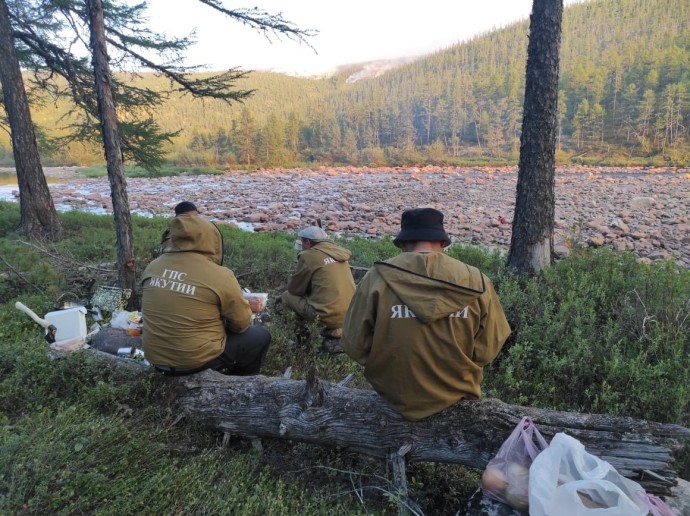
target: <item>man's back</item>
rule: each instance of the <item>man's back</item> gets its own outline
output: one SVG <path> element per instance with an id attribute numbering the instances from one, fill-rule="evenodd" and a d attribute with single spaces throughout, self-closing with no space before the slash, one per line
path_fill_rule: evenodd
<path id="1" fill-rule="evenodd" d="M 142 280 L 143 288 L 142 308 L 144 324 L 143 343 L 145 353 L 150 363 L 178 367 L 197 367 L 219 356 L 225 347 L 226 335 L 223 317 L 238 331 L 246 329 L 250 322 L 251 312 L 233 272 L 222 266 L 222 239 L 216 227 L 208 221 L 200 217 L 178 217 L 173 220 L 171 230 L 171 244 L 159 258 L 150 263 L 144 272 Z"/>
<path id="2" fill-rule="evenodd" d="M 440 252 L 429 253 L 407 252 L 374 266 L 361 282 L 353 299 L 345 321 L 342 344 L 347 354 L 365 366 L 365 375 L 376 391 L 407 419 L 417 420 L 437 412 L 464 398 L 479 398 L 484 366 L 497 355 L 510 332 L 505 316 L 489 279 L 478 270 Z"/>
<path id="3" fill-rule="evenodd" d="M 351 255 L 350 251 L 331 242 L 325 241 L 316 244 L 311 248 L 300 253 L 297 268 L 288 285 L 288 291 L 297 296 L 305 296 L 318 315 L 322 323 L 329 328 L 340 328 L 355 288 L 354 280 L 348 262 Z"/>

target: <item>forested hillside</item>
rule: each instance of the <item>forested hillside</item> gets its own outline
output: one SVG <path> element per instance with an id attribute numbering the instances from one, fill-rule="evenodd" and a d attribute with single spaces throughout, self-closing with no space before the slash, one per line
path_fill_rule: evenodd
<path id="1" fill-rule="evenodd" d="M 573 155 L 593 153 L 603 157 L 619 155 L 648 157 L 654 155 L 676 160 L 688 155 L 688 118 L 690 108 L 690 3 L 683 1 L 608 0 L 574 5 L 564 12 L 559 109 L 559 148 Z M 491 156 L 503 156 L 518 151 L 528 29 L 526 22 L 478 38 L 392 72 L 379 80 L 355 85 L 352 90 L 329 98 L 331 110 L 345 132 L 353 131 L 361 148 L 386 147 L 403 160 L 416 150 L 426 149 L 426 156 L 438 158 L 448 154 L 454 157 L 470 152 Z"/>
<path id="2" fill-rule="evenodd" d="M 249 166 L 292 165 L 302 163 L 344 163 L 365 165 L 473 162 L 491 160 L 517 162 L 529 24 L 527 20 L 475 38 L 393 70 L 379 77 L 350 83 L 342 76 L 320 79 L 295 78 L 277 74 L 255 73 L 239 86 L 258 91 L 247 103 L 229 106 L 213 101 L 200 102 L 185 98 L 172 98 L 156 115 L 163 129 L 181 131 L 168 151 L 170 160 L 179 164 L 239 164 Z M 598 0 L 568 6 L 564 13 L 559 109 L 558 159 L 560 163 L 585 162 L 600 163 L 681 164 L 690 158 L 690 3 L 686 0 Z M 62 150 L 61 160 L 82 162 L 100 158 L 100 152 L 86 151 L 74 145 Z M 48 104 L 36 109 L 36 121 L 47 127 L 56 127 L 55 114 L 65 112 L 65 108 Z M 139 79 L 150 84 L 164 79 L 146 77 Z"/>

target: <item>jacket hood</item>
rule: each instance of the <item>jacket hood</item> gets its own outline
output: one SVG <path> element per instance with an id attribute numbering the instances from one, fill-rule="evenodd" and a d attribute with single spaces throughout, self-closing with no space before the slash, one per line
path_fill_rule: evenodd
<path id="1" fill-rule="evenodd" d="M 348 249 L 344 248 L 333 243 L 329 241 L 325 241 L 323 242 L 319 242 L 310 249 L 314 249 L 324 253 L 338 262 L 346 262 L 351 258 L 352 254 Z"/>
<path id="2" fill-rule="evenodd" d="M 374 266 L 387 285 L 402 302 L 410 308 L 421 322 L 426 323 L 447 317 L 468 305 L 486 290 L 485 278 L 477 268 L 464 264 L 465 267 L 458 268 L 456 260 L 442 253 L 428 253 L 406 252 L 384 262 L 376 262 Z"/>
<path id="3" fill-rule="evenodd" d="M 183 215 L 175 217 L 172 221 L 170 232 L 170 237 L 172 246 L 164 250 L 164 253 L 181 252 L 194 252 L 202 254 L 206 256 L 213 262 L 222 266 L 223 254 L 223 240 L 219 230 L 215 225 L 206 219 L 200 216 L 193 216 Z"/>

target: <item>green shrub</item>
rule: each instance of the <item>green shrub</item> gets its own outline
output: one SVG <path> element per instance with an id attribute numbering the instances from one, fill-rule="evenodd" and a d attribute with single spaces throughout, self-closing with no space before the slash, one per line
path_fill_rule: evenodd
<path id="1" fill-rule="evenodd" d="M 232 269 L 242 286 L 256 292 L 265 292 L 275 289 L 281 285 L 286 286 L 288 278 L 294 269 L 296 262 L 296 254 L 293 247 L 294 236 L 286 233 L 252 233 L 221 224 L 217 224 L 224 238 L 224 265 Z"/>
<path id="2" fill-rule="evenodd" d="M 354 266 L 368 268 L 378 261 L 383 261 L 396 255 L 401 251 L 393 245 L 391 237 L 387 236 L 380 239 L 375 239 L 354 235 L 343 235 L 340 239 L 336 239 L 336 242 L 350 250 L 353 254 L 350 264 Z"/>
<path id="3" fill-rule="evenodd" d="M 625 415 L 652 420 L 690 425 L 688 398 L 690 387 L 690 271 L 678 269 L 670 262 L 648 266 L 637 262 L 632 254 L 615 254 L 608 250 L 603 249 L 576 255 L 560 262 L 534 278 L 501 277 L 499 294 L 513 329 L 509 346 L 487 376 L 486 387 L 505 401 L 565 410 Z"/>
<path id="4" fill-rule="evenodd" d="M 293 514 L 352 513 L 357 507 L 346 498 L 334 502 L 329 492 L 316 488 L 307 492 L 297 484 L 277 477 L 262 461 L 260 456 L 250 453 L 232 453 L 213 447 L 197 449 L 191 453 L 167 448 L 172 432 L 161 428 L 156 436 L 132 431 L 131 424 L 116 417 L 100 416 L 77 405 L 62 407 L 54 413 L 40 410 L 28 416 L 12 428 L 0 434 L 0 488 L 7 486 L 0 501 L 0 511 L 5 514 L 26 511 L 35 514 L 80 514 L 97 512 L 109 514 Z"/>
<path id="5" fill-rule="evenodd" d="M 19 204 L 14 202 L 0 201 L 0 237 L 5 238 L 14 233 L 18 228 L 20 221 L 20 217 Z"/>

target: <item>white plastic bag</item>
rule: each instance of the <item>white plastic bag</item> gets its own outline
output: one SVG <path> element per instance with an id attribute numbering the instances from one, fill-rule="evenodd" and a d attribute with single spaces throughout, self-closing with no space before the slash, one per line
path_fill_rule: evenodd
<path id="1" fill-rule="evenodd" d="M 563 433 L 558 433 L 553 438 L 548 448 L 538 455 L 531 465 L 529 476 L 529 504 L 530 516 L 550 516 L 557 515 L 580 516 L 647 516 L 648 510 L 639 493 L 645 490 L 637 483 L 622 476 L 608 463 L 585 451 L 583 444 L 576 439 Z"/>
<path id="2" fill-rule="evenodd" d="M 124 310 L 115 313 L 110 323 L 110 327 L 126 330 L 135 329 L 140 328 L 141 313 L 135 311 L 131 312 Z"/>

